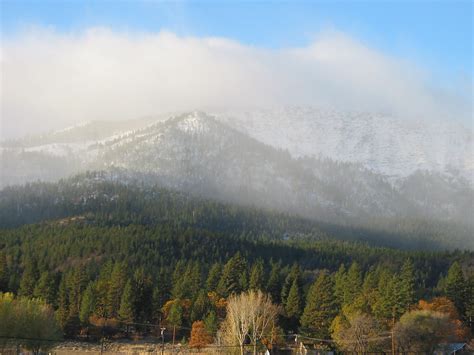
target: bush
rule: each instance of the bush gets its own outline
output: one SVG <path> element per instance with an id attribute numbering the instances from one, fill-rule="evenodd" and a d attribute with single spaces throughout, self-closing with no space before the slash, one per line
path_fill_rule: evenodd
<path id="1" fill-rule="evenodd" d="M 35 354 L 50 348 L 61 339 L 61 333 L 60 328 L 55 318 L 53 309 L 46 303 L 38 299 L 30 299 L 22 297 L 16 298 L 10 293 L 0 293 L 0 349 L 4 348 L 10 345 L 20 346 L 32 351 Z"/>

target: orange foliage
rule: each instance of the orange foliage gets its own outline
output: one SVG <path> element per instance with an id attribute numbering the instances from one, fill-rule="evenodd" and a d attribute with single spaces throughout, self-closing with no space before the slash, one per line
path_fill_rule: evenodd
<path id="1" fill-rule="evenodd" d="M 421 310 L 425 310 L 437 312 L 447 314 L 455 330 L 456 337 L 459 341 L 467 339 L 469 336 L 469 331 L 463 324 L 459 319 L 459 314 L 453 302 L 449 298 L 445 297 L 436 297 L 429 302 L 424 300 L 420 300 L 417 307 Z"/>
<path id="2" fill-rule="evenodd" d="M 192 348 L 196 348 L 200 349 L 207 346 L 208 345 L 213 341 L 212 337 L 210 336 L 206 329 L 203 321 L 195 321 L 192 325 L 191 336 L 190 340 L 189 345 Z"/>
<path id="3" fill-rule="evenodd" d="M 95 315 L 91 315 L 89 319 L 90 324 L 95 326 L 98 327 L 107 327 L 116 328 L 118 327 L 120 323 L 117 319 L 113 318 L 107 318 L 99 317 Z"/>
<path id="4" fill-rule="evenodd" d="M 451 320 L 459 319 L 459 315 L 457 310 L 453 302 L 449 298 L 445 297 L 436 297 L 429 302 L 424 300 L 420 300 L 418 306 L 419 310 L 426 310 L 438 312 L 448 314 Z"/>

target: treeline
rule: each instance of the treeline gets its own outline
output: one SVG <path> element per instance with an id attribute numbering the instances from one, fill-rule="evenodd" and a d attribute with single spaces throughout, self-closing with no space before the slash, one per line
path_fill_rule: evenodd
<path id="1" fill-rule="evenodd" d="M 367 342 L 365 351 L 386 349 L 388 334 L 392 336 L 407 337 L 421 325 L 416 322 L 421 318 L 425 327 L 436 327 L 433 331 L 436 336 L 428 343 L 433 347 L 435 342 L 468 340 L 474 309 L 474 274 L 464 271 L 458 262 L 453 262 L 446 275 L 441 275 L 435 287 L 426 287 L 426 280 L 418 279 L 412 259 L 406 259 L 397 271 L 381 263 L 373 265 L 364 270 L 357 262 L 340 266 L 336 272 L 325 269 L 304 269 L 297 263 L 290 265 L 274 260 L 257 259 L 252 262 L 238 252 L 223 263 L 213 263 L 209 269 L 206 262 L 181 259 L 171 268 L 162 267 L 157 270 L 145 267 L 132 267 L 125 261 L 94 262 L 89 259 L 72 261 L 66 271 L 39 270 L 37 259 L 26 259 L 18 290 L 9 290 L 6 284 L 10 270 L 5 253 L 0 259 L 0 275 L 2 291 L 13 291 L 25 300 L 34 299 L 46 302 L 54 307 L 57 321 L 66 338 L 84 337 L 99 338 L 105 335 L 126 337 L 135 334 L 158 334 L 159 326 L 165 326 L 170 331 L 167 340 L 174 343 L 175 339 L 189 338 L 191 327 L 200 320 L 211 343 L 220 336 L 219 331 L 227 321 L 227 301 L 230 296 L 253 290 L 265 292 L 278 307 L 278 319 L 267 339 L 271 336 L 273 344 L 285 344 L 285 334 L 300 334 L 300 338 L 321 347 L 332 348 L 337 344 L 340 349 L 355 351 L 349 339 L 364 331 Z M 420 341 L 411 338 L 408 343 Z M 439 329 L 444 329 L 444 334 L 439 333 Z M 397 342 L 405 344 L 401 338 Z"/>
<path id="2" fill-rule="evenodd" d="M 80 215 L 94 220 L 95 224 L 103 226 L 126 226 L 132 224 L 154 226 L 169 223 L 183 227 L 199 228 L 217 232 L 246 234 L 253 233 L 253 239 L 263 236 L 280 239 L 296 236 L 310 236 L 315 239 L 358 241 L 380 246 L 411 250 L 439 250 L 452 249 L 456 246 L 472 247 L 461 241 L 471 241 L 472 231 L 469 227 L 453 223 L 423 220 L 392 218 L 394 219 L 378 218 L 365 221 L 355 221 L 350 225 L 333 225 L 286 214 L 254 208 L 226 204 L 216 201 L 201 199 L 184 193 L 137 183 L 119 174 L 115 177 L 114 172 L 91 172 L 54 183 L 33 183 L 22 186 L 7 187 L 0 191 L 0 228 L 14 228 L 28 224 Z"/>

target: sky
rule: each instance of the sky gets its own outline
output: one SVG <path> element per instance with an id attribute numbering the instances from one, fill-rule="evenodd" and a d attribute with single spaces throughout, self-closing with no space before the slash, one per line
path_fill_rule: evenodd
<path id="1" fill-rule="evenodd" d="M 261 106 L 283 104 L 316 104 L 386 112 L 405 117 L 425 116 L 456 120 L 472 126 L 472 79 L 474 74 L 472 51 L 473 1 L 357 1 L 179 1 L 175 2 L 143 1 L 42 1 L 0 0 L 1 12 L 2 120 L 1 137 L 11 137 L 91 119 L 132 118 L 161 111 L 222 106 Z"/>

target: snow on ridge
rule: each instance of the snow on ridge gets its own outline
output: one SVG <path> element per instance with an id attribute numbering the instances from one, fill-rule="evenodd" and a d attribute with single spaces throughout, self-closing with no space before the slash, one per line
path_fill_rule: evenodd
<path id="1" fill-rule="evenodd" d="M 338 161 L 360 163 L 377 173 L 388 176 L 405 177 L 418 170 L 445 172 L 453 168 L 459 170 L 463 176 L 474 180 L 472 167 L 473 135 L 471 131 L 459 124 L 431 121 L 411 121 L 398 119 L 380 114 L 345 112 L 334 110 L 321 110 L 309 107 L 287 107 L 269 110 L 229 111 L 217 114 L 218 119 L 264 143 L 282 149 L 286 149 L 295 157 L 310 156 L 328 158 Z"/>
<path id="2" fill-rule="evenodd" d="M 197 134 L 209 132 L 210 128 L 206 120 L 208 117 L 204 113 L 197 111 L 193 111 L 178 122 L 177 127 L 181 130 L 187 133 L 192 133 Z"/>

